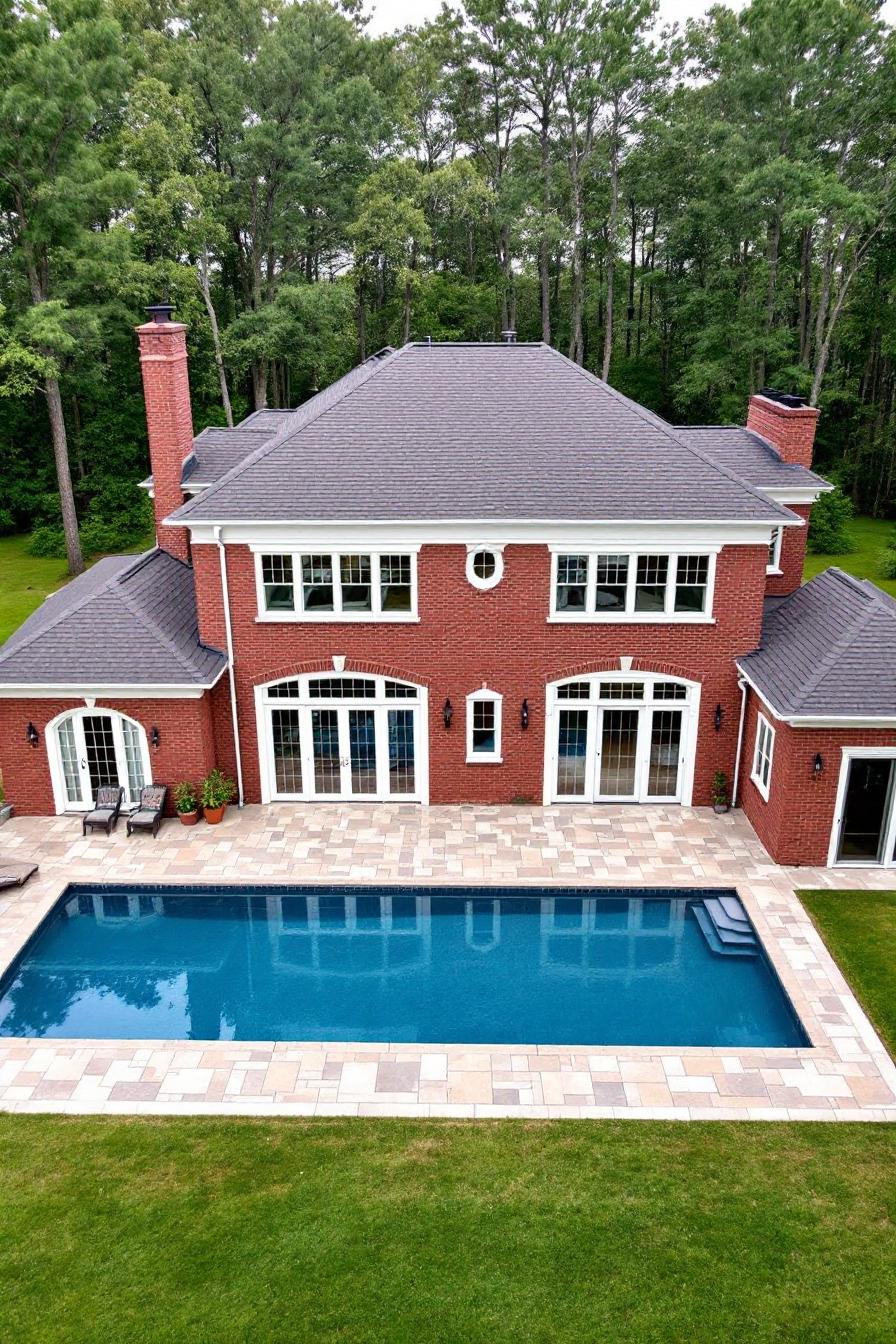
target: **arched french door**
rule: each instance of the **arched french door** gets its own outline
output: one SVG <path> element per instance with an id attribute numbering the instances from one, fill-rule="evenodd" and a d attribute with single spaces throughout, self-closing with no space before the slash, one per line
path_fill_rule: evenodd
<path id="1" fill-rule="evenodd" d="M 121 785 L 125 791 L 125 806 L 136 806 L 141 788 L 152 781 L 146 733 L 140 724 L 119 712 L 100 709 L 84 709 L 61 715 L 47 726 L 46 738 L 57 813 L 89 810 L 93 807 L 97 788 L 106 785 Z"/>
<path id="2" fill-rule="evenodd" d="M 544 801 L 549 802 L 691 802 L 700 692 L 699 683 L 660 674 L 637 672 L 607 672 L 568 679 L 547 685 Z"/>
<path id="3" fill-rule="evenodd" d="M 314 674 L 287 679 L 255 688 L 263 801 L 428 801 L 427 690 L 411 683 L 383 677 L 354 674 Z"/>

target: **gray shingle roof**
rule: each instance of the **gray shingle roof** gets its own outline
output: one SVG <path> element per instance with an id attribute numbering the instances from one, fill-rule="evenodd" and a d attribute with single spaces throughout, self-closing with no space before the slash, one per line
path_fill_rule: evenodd
<path id="1" fill-rule="evenodd" d="M 769 441 L 751 430 L 737 426 L 676 426 L 674 431 L 678 437 L 691 444 L 722 465 L 726 466 L 754 487 L 779 489 L 796 488 L 831 489 L 830 484 L 815 473 L 799 465 L 784 462 Z"/>
<path id="2" fill-rule="evenodd" d="M 142 555 L 107 557 L 47 599 L 0 648 L 0 685 L 211 685 L 227 664 L 224 654 L 199 643 L 192 569 L 161 550 L 154 550 Z"/>
<path id="3" fill-rule="evenodd" d="M 797 716 L 896 717 L 896 601 L 869 581 L 856 579 L 833 567 L 766 612 L 759 649 L 738 660 L 739 666 L 777 713 L 785 717 Z"/>
<path id="4" fill-rule="evenodd" d="M 793 521 L 793 514 L 760 494 L 732 471 L 680 437 L 664 420 L 634 403 L 545 344 L 414 344 L 369 360 L 300 408 L 274 437 L 172 516 L 187 522 L 241 520 L 575 520 L 694 520 Z"/>

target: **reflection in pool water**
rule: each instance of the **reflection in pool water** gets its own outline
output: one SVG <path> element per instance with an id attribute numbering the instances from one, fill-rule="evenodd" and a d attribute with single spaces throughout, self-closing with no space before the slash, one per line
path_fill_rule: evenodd
<path id="1" fill-rule="evenodd" d="M 97 1038 L 376 1041 L 559 1044 L 798 1046 L 808 1041 L 763 953 L 727 958 L 711 952 L 693 914 L 704 892 L 638 891 L 591 894 L 569 891 L 278 888 L 70 887 L 19 962 L 0 984 L 0 1035 Z"/>

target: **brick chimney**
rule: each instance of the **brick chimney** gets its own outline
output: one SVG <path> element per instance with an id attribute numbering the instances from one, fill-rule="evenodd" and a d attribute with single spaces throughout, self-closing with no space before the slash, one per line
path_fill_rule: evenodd
<path id="1" fill-rule="evenodd" d="M 805 399 L 799 396 L 783 393 L 771 388 L 763 388 L 760 392 L 750 397 L 746 427 L 764 437 L 773 444 L 784 461 L 811 468 L 814 442 L 819 410 L 806 404 Z"/>
<path id="2" fill-rule="evenodd" d="M 181 485 L 182 465 L 192 448 L 193 432 L 189 386 L 185 325 L 171 320 L 172 306 L 159 304 L 147 309 L 151 319 L 137 328 L 153 480 L 156 533 L 159 546 L 180 560 L 189 562 L 189 538 L 186 528 L 163 525 L 163 520 L 185 501 Z"/>

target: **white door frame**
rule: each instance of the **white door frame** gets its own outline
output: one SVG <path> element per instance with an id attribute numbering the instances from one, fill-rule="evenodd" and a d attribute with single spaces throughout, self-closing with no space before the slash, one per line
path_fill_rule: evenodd
<path id="1" fill-rule="evenodd" d="M 841 760 L 827 862 L 827 867 L 860 867 L 891 868 L 896 866 L 893 856 L 896 845 L 896 779 L 891 787 L 891 795 L 887 804 L 889 811 L 884 830 L 883 860 L 879 862 L 867 860 L 838 860 L 837 855 L 844 816 L 847 786 L 851 762 L 855 759 L 871 758 L 896 760 L 896 746 L 881 747 L 843 746 L 841 750 Z"/>
<path id="2" fill-rule="evenodd" d="M 86 760 L 86 750 L 83 732 L 84 717 L 106 717 L 111 720 L 116 762 L 120 782 L 125 790 L 125 807 L 134 806 L 137 800 L 128 801 L 128 782 L 127 761 L 121 722 L 126 720 L 137 729 L 143 772 L 143 785 L 152 784 L 151 762 L 146 732 L 142 724 L 130 716 L 106 707 L 86 707 L 65 711 L 48 722 L 44 730 L 56 814 L 91 811 L 95 803 Z M 59 732 L 61 725 L 67 720 L 72 720 L 82 796 L 81 802 L 71 802 L 68 798 Z"/>
<path id="3" fill-rule="evenodd" d="M 346 670 L 343 674 L 325 671 L 293 677 L 282 677 L 255 687 L 255 700 L 262 802 L 288 801 L 303 802 L 429 802 L 428 741 L 428 694 L 426 688 L 408 680 Z M 351 769 L 348 754 L 340 755 L 340 791 L 331 793 L 316 792 L 314 788 L 312 714 L 315 709 L 336 711 L 341 749 L 349 734 L 349 711 L 373 710 L 375 718 L 375 744 L 377 792 L 356 795 L 350 792 Z M 298 711 L 303 791 L 289 794 L 277 792 L 276 784 L 272 716 L 273 709 Z M 408 710 L 413 712 L 415 787 L 414 793 L 400 794 L 388 792 L 389 749 L 387 724 L 389 710 Z M 341 677 L 376 682 L 374 697 L 310 698 L 309 684 L 319 680 L 337 680 Z M 386 697 L 385 684 L 389 680 L 414 688 L 414 698 Z M 298 683 L 298 694 L 287 697 L 270 697 L 271 687 L 287 683 Z"/>
<path id="4" fill-rule="evenodd" d="M 557 803 L 676 802 L 689 807 L 692 801 L 701 687 L 700 683 L 683 677 L 654 672 L 608 670 L 563 678 L 547 684 L 544 758 L 543 801 L 546 806 Z M 635 788 L 633 796 L 614 798 L 598 795 L 602 716 L 605 709 L 638 710 L 639 718 Z M 646 793 L 646 761 L 648 756 L 653 712 L 664 710 L 679 710 L 682 717 L 677 798 L 652 797 Z M 579 797 L 558 795 L 556 789 L 558 731 L 560 710 L 587 710 L 588 720 L 585 760 L 586 791 Z M 598 698 L 598 685 L 609 682 L 644 683 L 645 694 L 642 700 L 611 700 Z M 659 682 L 680 685 L 686 688 L 686 698 L 656 701 L 652 696 L 653 686 Z M 588 699 L 558 700 L 558 690 L 560 686 L 587 681 L 590 691 Z"/>

